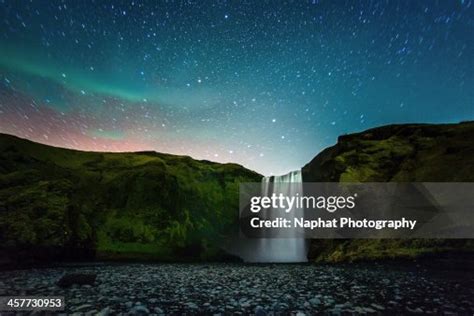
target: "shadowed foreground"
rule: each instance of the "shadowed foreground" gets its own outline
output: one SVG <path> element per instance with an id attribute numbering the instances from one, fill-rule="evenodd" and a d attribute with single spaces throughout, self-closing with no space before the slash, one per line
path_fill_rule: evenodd
<path id="1" fill-rule="evenodd" d="M 474 312 L 473 274 L 454 270 L 446 273 L 418 265 L 406 267 L 386 264 L 360 264 L 353 265 L 324 266 L 302 265 L 182 264 L 140 264 L 106 265 L 9 271 L 0 273 L 0 289 L 7 289 L 0 295 L 66 295 L 66 313 L 103 314 L 183 314 L 268 314 L 284 315 L 291 314 L 313 314 L 317 312 L 342 313 L 428 313 L 450 313 L 470 314 Z M 55 284 L 65 272 L 97 273 L 96 284 L 78 286 L 62 289 Z"/>

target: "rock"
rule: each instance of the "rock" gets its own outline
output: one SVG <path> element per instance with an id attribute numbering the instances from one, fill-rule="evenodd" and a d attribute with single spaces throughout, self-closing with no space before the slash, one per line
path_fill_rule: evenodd
<path id="1" fill-rule="evenodd" d="M 322 303 L 320 299 L 315 297 L 315 298 L 310 299 L 309 302 L 311 305 L 316 306 L 320 305 Z"/>
<path id="2" fill-rule="evenodd" d="M 327 311 L 332 315 L 341 315 L 341 309 L 339 309 L 335 307 L 332 309 Z"/>
<path id="3" fill-rule="evenodd" d="M 289 307 L 289 305 L 285 303 L 280 303 L 276 306 L 281 310 L 287 310 Z"/>
<path id="4" fill-rule="evenodd" d="M 386 309 L 382 306 L 374 303 L 372 303 L 371 306 L 376 309 L 379 310 L 384 310 Z"/>
<path id="5" fill-rule="evenodd" d="M 108 316 L 110 313 L 110 307 L 106 307 L 100 311 L 97 315 L 98 316 Z"/>
<path id="6" fill-rule="evenodd" d="M 422 309 L 419 307 L 415 309 L 412 309 L 413 314 L 414 313 L 416 313 L 420 314 L 424 312 L 423 309 Z"/>
<path id="7" fill-rule="evenodd" d="M 267 313 L 263 307 L 259 306 L 258 305 L 255 309 L 255 316 L 266 316 L 267 314 Z"/>
<path id="8" fill-rule="evenodd" d="M 57 285 L 63 288 L 69 287 L 73 285 L 73 284 L 80 285 L 87 285 L 92 286 L 95 282 L 97 276 L 98 275 L 94 274 L 76 273 L 72 273 L 70 274 L 66 274 L 61 277 L 57 283 Z"/>
<path id="9" fill-rule="evenodd" d="M 359 306 L 355 306 L 354 308 L 355 312 L 359 314 L 364 313 L 365 313 L 363 308 Z"/>
<path id="10" fill-rule="evenodd" d="M 198 309 L 198 307 L 195 303 L 191 302 L 189 302 L 185 304 L 189 309 Z"/>
<path id="11" fill-rule="evenodd" d="M 381 294 L 382 284 L 381 279 L 388 273 L 387 279 L 392 277 L 389 272 L 377 268 L 367 269 L 363 263 L 356 270 L 357 280 L 350 279 L 354 274 L 350 267 L 342 267 L 294 265 L 217 265 L 212 269 L 207 269 L 203 273 L 199 264 L 125 265 L 117 265 L 91 268 L 103 282 L 98 282 L 91 288 L 75 285 L 63 290 L 55 285 L 53 290 L 49 289 L 65 269 L 32 270 L 12 273 L 4 272 L 0 273 L 0 281 L 8 291 L 8 295 L 16 295 L 25 289 L 28 296 L 33 293 L 40 295 L 54 294 L 67 297 L 68 314 L 84 315 L 93 313 L 102 316 L 135 314 L 140 315 L 151 314 L 156 315 L 211 315 L 215 314 L 226 315 L 250 314 L 260 316 L 278 315 L 347 314 L 402 314 L 423 313 L 440 314 L 450 311 L 458 315 L 472 314 L 474 307 L 469 295 L 470 287 L 455 293 L 452 284 L 433 279 L 427 274 L 420 275 L 411 273 L 399 272 L 401 281 L 405 286 L 403 291 L 390 286 Z M 333 274 L 339 274 L 340 280 L 349 281 L 349 286 L 340 286 L 331 282 Z M 398 301 L 394 299 L 397 294 L 404 297 Z M 304 281 L 298 283 L 290 281 L 297 278 Z M 364 289 L 355 291 L 354 286 Z M 260 288 L 252 287 L 257 282 Z M 259 282 L 254 280 L 258 274 Z M 221 290 L 216 289 L 220 284 Z"/>
<path id="12" fill-rule="evenodd" d="M 329 306 L 333 305 L 335 301 L 331 297 L 327 297 L 326 299 L 325 297 L 325 306 Z"/>
<path id="13" fill-rule="evenodd" d="M 93 305 L 89 304 L 85 304 L 81 305 L 73 309 L 76 312 L 82 312 L 93 307 Z"/>
<path id="14" fill-rule="evenodd" d="M 151 312 L 145 306 L 141 305 L 137 305 L 135 306 L 128 312 L 134 315 L 147 315 Z"/>

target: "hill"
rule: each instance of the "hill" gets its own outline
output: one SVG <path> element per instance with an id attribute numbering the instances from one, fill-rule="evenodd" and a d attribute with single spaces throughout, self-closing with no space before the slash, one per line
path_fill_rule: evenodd
<path id="1" fill-rule="evenodd" d="M 474 182 L 474 122 L 463 122 L 458 124 L 415 124 L 391 125 L 370 129 L 362 132 L 339 137 L 337 144 L 324 150 L 302 169 L 304 182 Z M 309 257 L 316 261 L 348 261 L 387 258 L 412 257 L 446 251 L 474 251 L 474 244 L 472 240 L 412 240 L 313 240 Z"/>
<path id="2" fill-rule="evenodd" d="M 226 254 L 219 249 L 221 239 L 238 228 L 238 190 L 240 181 L 260 181 L 260 175 L 237 164 L 221 164 L 208 161 L 199 161 L 187 156 L 179 156 L 153 152 L 115 153 L 84 152 L 47 146 L 0 133 L 0 257 L 9 262 L 52 259 L 116 259 L 123 258 L 169 260 L 201 260 L 222 259 Z"/>

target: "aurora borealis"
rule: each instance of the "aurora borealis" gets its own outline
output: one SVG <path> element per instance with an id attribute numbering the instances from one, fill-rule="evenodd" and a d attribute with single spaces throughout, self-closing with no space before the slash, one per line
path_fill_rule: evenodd
<path id="1" fill-rule="evenodd" d="M 112 1 L 26 1 L 0 0 L 0 131 L 52 145 L 93 151 L 121 151 L 154 150 L 222 162 L 236 162 L 265 174 L 279 174 L 301 167 L 326 147 L 335 143 L 339 135 L 385 124 L 412 122 L 443 123 L 474 119 L 474 9 L 472 0 L 452 1 Z"/>

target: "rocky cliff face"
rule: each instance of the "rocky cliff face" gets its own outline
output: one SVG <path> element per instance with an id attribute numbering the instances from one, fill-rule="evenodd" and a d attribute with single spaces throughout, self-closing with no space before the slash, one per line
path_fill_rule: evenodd
<path id="1" fill-rule="evenodd" d="M 441 125 L 423 124 L 390 125 L 372 129 L 359 133 L 339 137 L 337 144 L 324 150 L 303 168 L 303 181 L 308 182 L 455 182 L 474 182 L 474 122 L 464 122 L 457 124 L 445 124 Z M 473 248 L 473 241 L 460 240 L 350 240 L 314 240 L 309 254 L 313 260 L 328 261 L 336 261 L 411 256 L 438 251 L 453 250 L 467 250 Z"/>
<path id="2" fill-rule="evenodd" d="M 115 259 L 120 258 L 178 260 L 220 259 L 223 255 L 219 250 L 218 244 L 221 239 L 238 228 L 238 191 L 240 181 L 260 181 L 260 175 L 237 164 L 223 164 L 195 160 L 189 157 L 148 152 L 130 153 L 106 153 L 84 152 L 57 148 L 39 144 L 8 135 L 0 134 L 0 257 L 23 260 L 42 257 L 50 258 L 79 257 Z"/>

